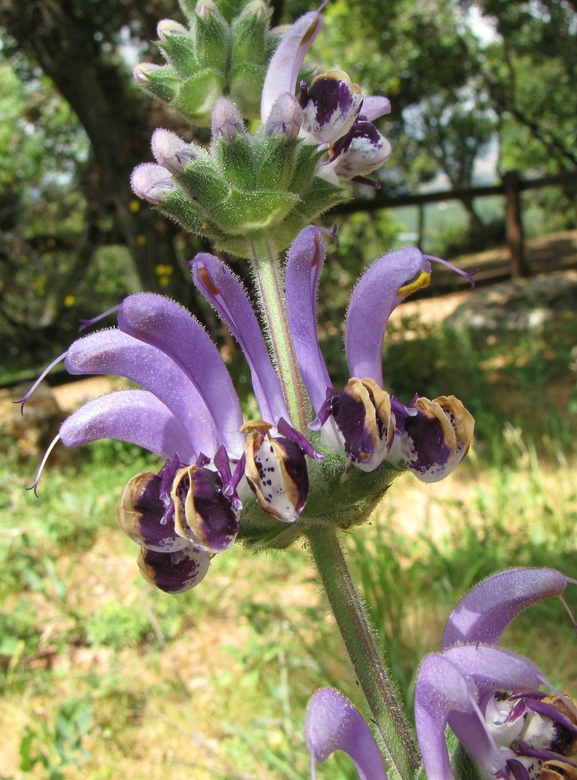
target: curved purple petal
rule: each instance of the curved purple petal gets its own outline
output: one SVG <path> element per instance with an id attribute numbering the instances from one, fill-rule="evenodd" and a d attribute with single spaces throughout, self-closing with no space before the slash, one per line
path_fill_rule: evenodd
<path id="1" fill-rule="evenodd" d="M 342 750 L 350 756 L 357 770 L 360 780 L 387 780 L 383 762 L 376 743 L 363 717 L 347 698 L 334 689 L 325 688 L 316 692 L 311 699 L 307 708 L 305 727 L 305 738 L 311 754 L 311 766 L 313 780 L 315 776 L 315 762 L 323 763 L 335 750 Z"/>
<path id="2" fill-rule="evenodd" d="M 74 342 L 67 352 L 64 364 L 69 374 L 116 374 L 136 382 L 155 395 L 180 421 L 189 438 L 193 450 L 198 454 L 203 453 L 209 457 L 213 456 L 218 448 L 218 442 L 215 424 L 206 405 L 194 385 L 183 371 L 172 360 L 159 350 L 134 338 L 119 330 L 110 329 L 91 334 Z"/>
<path id="3" fill-rule="evenodd" d="M 471 717 L 471 722 L 467 724 L 469 733 L 475 738 L 482 749 L 489 755 L 497 753 L 497 748 L 489 734 L 476 704 L 477 691 L 474 684 L 466 679 L 457 668 L 444 655 L 430 654 L 425 657 L 419 670 L 415 687 L 415 716 L 417 735 L 428 780 L 454 780 L 454 775 L 451 769 L 444 731 L 451 714 Z"/>
<path id="4" fill-rule="evenodd" d="M 213 255 L 199 252 L 191 263 L 193 279 L 197 287 L 225 322 L 242 348 L 250 368 L 253 387 L 258 405 L 263 419 L 275 425 L 281 417 L 290 419 L 283 397 L 281 385 L 273 366 L 257 319 L 241 281 L 225 264 Z"/>
<path id="5" fill-rule="evenodd" d="M 164 459 L 173 458 L 176 454 L 184 462 L 193 462 L 195 455 L 187 436 L 179 421 L 154 395 L 146 391 L 126 390 L 111 393 L 100 397 L 86 404 L 64 421 L 60 429 L 60 436 L 65 446 L 76 447 L 100 439 L 111 438 L 135 444 L 144 448 Z"/>
<path id="6" fill-rule="evenodd" d="M 481 644 L 455 646 L 444 651 L 443 656 L 457 667 L 463 675 L 474 681 L 479 690 L 481 698 L 487 693 L 498 691 L 511 691 L 515 693 L 538 690 L 540 685 L 547 683 L 539 668 L 527 658 L 499 647 Z"/>
<path id="7" fill-rule="evenodd" d="M 447 649 L 442 656 L 454 665 L 465 679 L 473 681 L 478 689 L 477 702 L 483 701 L 487 694 L 503 691 L 519 692 L 538 689 L 539 685 L 546 683 L 539 669 L 528 659 L 500 648 L 483 645 L 463 645 Z M 488 733 L 485 740 L 480 734 L 487 728 L 484 716 L 476 706 L 474 713 L 458 712 L 450 713 L 447 719 L 448 724 L 471 757 L 493 775 L 498 776 L 498 771 L 505 771 L 507 755 Z"/>
<path id="8" fill-rule="evenodd" d="M 353 292 L 346 320 L 345 333 L 345 348 L 351 376 L 362 379 L 371 377 L 382 389 L 383 385 L 382 362 L 382 350 L 385 331 L 390 314 L 398 304 L 414 291 L 429 284 L 431 270 L 430 265 L 417 248 L 412 247 L 393 251 L 376 260 L 363 274 Z"/>
<path id="9" fill-rule="evenodd" d="M 442 641 L 442 650 L 465 643 L 480 642 L 490 644 L 496 644 L 511 621 L 526 608 L 545 598 L 559 595 L 564 591 L 567 581 L 561 572 L 548 568 L 516 568 L 493 574 L 475 587 L 461 599 L 451 613 L 445 626 Z"/>
<path id="10" fill-rule="evenodd" d="M 157 348 L 182 368 L 196 387 L 211 413 L 223 444 L 232 458 L 240 458 L 244 449 L 244 437 L 240 432 L 242 417 L 239 401 L 229 374 L 216 347 L 199 322 L 183 307 L 167 298 L 151 293 L 142 293 L 125 298 L 118 312 L 118 321 L 120 329 L 131 336 Z"/>
<path id="11" fill-rule="evenodd" d="M 372 122 L 376 119 L 391 112 L 391 104 L 389 99 L 383 96 L 364 96 L 362 107 L 360 113 L 363 118 L 368 122 Z"/>
<path id="12" fill-rule="evenodd" d="M 317 415 L 326 399 L 326 391 L 332 385 L 318 341 L 317 328 L 316 303 L 319 280 L 326 254 L 326 246 L 320 229 L 315 227 L 307 227 L 299 233 L 288 252 L 285 279 L 287 317 L 299 368 L 314 410 Z"/>
<path id="13" fill-rule="evenodd" d="M 322 26 L 323 20 L 322 14 L 318 10 L 309 12 L 297 19 L 282 38 L 270 61 L 263 87 L 261 101 L 261 120 L 264 125 L 268 118 L 273 105 L 280 94 L 286 91 L 294 96 L 299 70 L 309 48 Z"/>

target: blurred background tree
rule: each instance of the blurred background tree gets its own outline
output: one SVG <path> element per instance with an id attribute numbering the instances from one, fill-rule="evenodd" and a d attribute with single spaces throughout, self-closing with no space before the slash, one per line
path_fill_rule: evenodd
<path id="1" fill-rule="evenodd" d="M 138 61 L 161 62 L 155 45 L 157 21 L 167 17 L 183 21 L 177 0 L 0 0 L 1 49 L 0 94 L 3 121 L 0 130 L 0 329 L 20 365 L 34 366 L 66 347 L 80 317 L 93 316 L 137 289 L 165 292 L 189 306 L 214 330 L 215 322 L 198 301 L 182 265 L 201 245 L 131 194 L 128 177 L 136 164 L 151 159 L 150 138 L 153 128 L 161 125 L 200 142 L 207 141 L 206 131 L 193 130 L 175 112 L 142 93 L 132 82 L 131 67 Z M 366 92 L 389 95 L 393 112 L 379 123 L 393 145 L 393 157 L 378 173 L 382 194 L 415 192 L 424 186 L 466 188 L 474 184 L 480 160 L 497 151 L 497 174 L 514 167 L 527 176 L 575 169 L 577 159 L 574 128 L 577 10 L 571 0 L 426 0 L 391 0 L 387 3 L 334 0 L 325 8 L 326 27 L 311 51 L 313 61 L 347 70 Z M 335 294 L 323 308 L 325 332 L 333 332 L 343 317 L 338 288 L 349 286 L 366 263 L 392 246 L 402 229 L 391 212 L 362 213 L 364 203 L 379 193 L 353 185 L 352 193 L 360 212 L 341 226 L 341 258 L 330 270 Z M 576 227 L 575 194 L 570 187 L 535 194 L 552 230 Z M 470 199 L 462 198 L 469 222 L 462 249 L 485 247 L 495 237 Z M 292 21 L 310 8 L 309 0 L 274 0 L 273 24 Z"/>

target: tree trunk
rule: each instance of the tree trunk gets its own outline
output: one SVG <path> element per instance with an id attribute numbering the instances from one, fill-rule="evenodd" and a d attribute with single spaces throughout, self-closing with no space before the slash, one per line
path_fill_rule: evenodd
<path id="1" fill-rule="evenodd" d="M 165 293 L 190 304 L 195 295 L 193 287 L 184 278 L 177 259 L 174 241 L 178 228 L 132 195 L 129 183 L 130 173 L 136 164 L 150 159 L 150 128 L 147 121 L 147 99 L 132 91 L 121 70 L 102 61 L 94 41 L 78 18 L 73 0 L 0 0 L 0 21 L 22 50 L 35 60 L 76 113 L 91 142 L 95 172 L 86 191 L 89 200 L 103 201 L 114 215 L 119 235 L 131 252 L 143 289 Z M 158 265 L 173 266 L 168 285 L 163 286 L 161 276 L 157 270 Z"/>

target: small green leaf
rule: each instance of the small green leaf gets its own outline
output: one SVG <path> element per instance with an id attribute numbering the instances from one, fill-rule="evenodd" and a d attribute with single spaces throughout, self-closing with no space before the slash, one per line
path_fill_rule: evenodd
<path id="1" fill-rule="evenodd" d="M 223 72 L 212 68 L 207 68 L 197 73 L 181 83 L 178 93 L 172 102 L 173 106 L 199 126 L 210 126 L 212 109 L 218 97 L 222 96 L 225 80 Z"/>

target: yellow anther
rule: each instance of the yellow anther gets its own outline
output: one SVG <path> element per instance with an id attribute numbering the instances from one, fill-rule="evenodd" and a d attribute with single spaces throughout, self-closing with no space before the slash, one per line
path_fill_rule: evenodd
<path id="1" fill-rule="evenodd" d="M 270 424 L 261 420 L 255 420 L 253 421 L 248 421 L 243 424 L 240 430 L 241 433 L 245 433 L 250 434 L 260 432 L 267 433 L 273 426 Z"/>
<path id="2" fill-rule="evenodd" d="M 431 275 L 421 269 L 418 276 L 415 280 L 404 285 L 398 290 L 397 295 L 399 297 L 404 297 L 411 294 L 420 289 L 429 286 Z"/>

